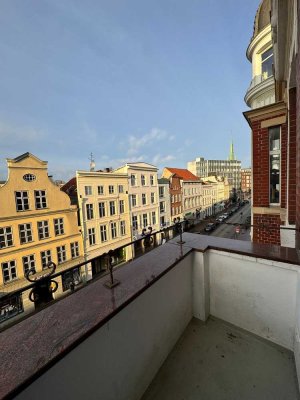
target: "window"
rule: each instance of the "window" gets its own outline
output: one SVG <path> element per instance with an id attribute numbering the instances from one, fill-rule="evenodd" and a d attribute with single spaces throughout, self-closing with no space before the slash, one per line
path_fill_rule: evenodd
<path id="1" fill-rule="evenodd" d="M 89 228 L 88 231 L 88 237 L 90 247 L 91 245 L 95 245 L 96 242 L 95 237 L 95 228 Z"/>
<path id="2" fill-rule="evenodd" d="M 153 191 L 151 194 L 151 204 L 154 204 L 155 202 L 155 194 Z"/>
<path id="3" fill-rule="evenodd" d="M 111 235 L 112 239 L 115 239 L 117 236 L 117 230 L 116 223 L 114 222 L 112 223 L 111 224 Z"/>
<path id="4" fill-rule="evenodd" d="M 279 204 L 280 200 L 280 127 L 275 127 L 269 128 L 269 143 L 270 165 L 270 204 Z"/>
<path id="5" fill-rule="evenodd" d="M 124 189 L 123 185 L 119 185 L 118 188 L 118 192 L 120 193 L 124 193 Z"/>
<path id="6" fill-rule="evenodd" d="M 126 235 L 126 232 L 125 221 L 120 221 L 120 232 L 122 236 Z"/>
<path id="7" fill-rule="evenodd" d="M 137 184 L 136 179 L 136 175 L 132 174 L 131 175 L 131 179 L 130 177 L 131 182 L 131 186 L 136 186 L 136 182 Z"/>
<path id="8" fill-rule="evenodd" d="M 90 220 L 94 218 L 93 205 L 94 204 L 86 204 L 86 212 L 87 220 Z"/>
<path id="9" fill-rule="evenodd" d="M 57 254 L 58 264 L 60 264 L 66 261 L 66 250 L 65 245 L 61 245 L 63 246 L 58 246 L 57 249 Z"/>
<path id="10" fill-rule="evenodd" d="M 11 227 L 4 227 L 0 228 L 0 249 L 8 247 L 13 246 L 13 242 L 12 229 Z"/>
<path id="11" fill-rule="evenodd" d="M 51 250 L 46 250 L 41 252 L 41 258 L 42 268 L 45 269 L 51 261 Z"/>
<path id="12" fill-rule="evenodd" d="M 34 255 L 30 255 L 28 256 L 24 256 L 22 259 L 23 263 L 24 275 L 25 275 L 30 271 L 32 271 L 34 273 L 36 272 L 35 265 L 35 259 Z"/>
<path id="13" fill-rule="evenodd" d="M 132 207 L 133 207 L 137 206 L 137 196 L 134 194 L 132 194 L 131 197 Z"/>
<path id="14" fill-rule="evenodd" d="M 115 201 L 111 201 L 109 202 L 110 206 L 110 213 L 111 217 L 113 214 L 114 216 L 116 212 L 115 207 Z"/>
<path id="15" fill-rule="evenodd" d="M 105 217 L 105 203 L 103 202 L 99 202 L 99 217 L 101 218 Z"/>
<path id="16" fill-rule="evenodd" d="M 100 228 L 100 232 L 101 242 L 103 242 L 107 241 L 107 229 L 106 225 L 101 225 Z"/>
<path id="17" fill-rule="evenodd" d="M 104 187 L 102 186 L 98 186 L 97 190 L 98 188 L 98 195 L 103 195 L 104 193 Z"/>
<path id="18" fill-rule="evenodd" d="M 124 200 L 120 200 L 119 203 L 119 210 L 120 214 L 124 213 Z"/>
<path id="19" fill-rule="evenodd" d="M 137 216 L 132 216 L 132 226 L 134 230 L 137 230 L 138 228 L 138 221 Z"/>
<path id="20" fill-rule="evenodd" d="M 74 258 L 79 257 L 79 244 L 78 242 L 74 242 L 70 244 L 71 253 L 71 257 Z"/>
<path id="21" fill-rule="evenodd" d="M 160 211 L 161 213 L 165 212 L 165 202 L 160 202 Z"/>
<path id="22" fill-rule="evenodd" d="M 39 240 L 46 239 L 44 238 L 49 238 L 49 225 L 47 220 L 43 221 L 39 221 L 37 222 L 38 234 Z"/>
<path id="23" fill-rule="evenodd" d="M 164 187 L 163 186 L 159 186 L 159 196 L 160 198 L 164 197 Z"/>
<path id="24" fill-rule="evenodd" d="M 46 191 L 44 190 L 36 190 L 34 191 L 35 197 L 35 205 L 36 209 L 42 209 L 47 207 L 46 195 Z"/>
<path id="25" fill-rule="evenodd" d="M 145 186 L 146 182 L 145 175 L 141 175 L 141 185 L 144 186 Z"/>
<path id="26" fill-rule="evenodd" d="M 153 186 L 154 184 L 154 176 L 152 175 L 150 175 L 150 185 Z"/>
<path id="27" fill-rule="evenodd" d="M 142 204 L 145 205 L 146 205 L 147 201 L 146 200 L 146 194 L 142 194 Z"/>
<path id="28" fill-rule="evenodd" d="M 147 214 L 143 214 L 143 226 L 144 228 L 147 227 L 148 223 L 147 216 Z"/>
<path id="29" fill-rule="evenodd" d="M 265 79 L 273 75 L 273 48 L 271 48 L 261 54 L 262 68 L 262 75 L 264 79 Z"/>
<path id="30" fill-rule="evenodd" d="M 59 219 L 54 219 L 54 226 L 55 234 L 56 236 L 64 234 L 64 227 L 63 218 L 57 218 Z"/>
<path id="31" fill-rule="evenodd" d="M 114 194 L 114 186 L 113 185 L 109 185 L 109 194 Z"/>
<path id="32" fill-rule="evenodd" d="M 13 280 L 17 278 L 16 263 L 15 261 L 10 261 L 2 263 L 2 269 L 3 279 L 4 283 L 6 283 Z"/>
<path id="33" fill-rule="evenodd" d="M 31 242 L 33 241 L 32 234 L 31 225 L 30 223 L 28 224 L 23 224 L 19 225 L 19 229 L 20 243 L 22 244 L 26 243 Z"/>
<path id="34" fill-rule="evenodd" d="M 85 194 L 86 196 L 91 195 L 92 195 L 92 186 L 85 186 Z"/>
<path id="35" fill-rule="evenodd" d="M 25 174 L 23 177 L 23 179 L 27 182 L 31 182 L 36 180 L 36 176 L 33 174 L 32 174 L 28 173 L 30 174 Z"/>
<path id="36" fill-rule="evenodd" d="M 17 191 L 16 193 L 15 191 L 16 209 L 18 211 L 24 211 L 29 210 L 29 203 L 28 192 L 26 191 Z"/>
<path id="37" fill-rule="evenodd" d="M 155 225 L 156 223 L 156 213 L 154 210 L 152 213 L 152 224 Z"/>

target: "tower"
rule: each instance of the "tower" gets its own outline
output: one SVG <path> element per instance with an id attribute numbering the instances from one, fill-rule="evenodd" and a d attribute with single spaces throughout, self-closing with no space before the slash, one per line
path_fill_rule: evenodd
<path id="1" fill-rule="evenodd" d="M 230 151 L 228 160 L 230 161 L 234 161 L 235 159 L 234 148 L 233 141 L 231 141 L 230 147 Z"/>

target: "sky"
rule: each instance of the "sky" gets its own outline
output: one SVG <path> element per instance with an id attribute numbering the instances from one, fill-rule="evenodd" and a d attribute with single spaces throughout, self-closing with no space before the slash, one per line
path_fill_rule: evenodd
<path id="1" fill-rule="evenodd" d="M 244 167 L 251 165 L 250 148 L 250 129 L 241 112 L 248 110 L 243 97 L 251 80 L 251 65 L 246 58 L 246 49 L 252 36 L 254 17 L 260 0 L 93 0 L 0 0 L 0 179 L 7 179 L 6 158 L 13 158 L 28 151 L 43 160 L 48 161 L 49 173 L 56 179 L 66 180 L 74 176 L 76 170 L 88 170 L 91 151 L 98 169 L 120 166 L 129 161 L 142 161 L 157 165 L 161 170 L 164 166 L 186 168 L 187 162 L 201 156 L 210 159 L 227 159 L 231 140 L 233 140 L 236 155 Z"/>

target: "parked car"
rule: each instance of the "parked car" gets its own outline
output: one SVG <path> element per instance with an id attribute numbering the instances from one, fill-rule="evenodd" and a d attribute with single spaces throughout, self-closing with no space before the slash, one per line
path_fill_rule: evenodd
<path id="1" fill-rule="evenodd" d="M 227 219 L 229 217 L 229 213 L 223 213 L 223 215 L 222 215 L 224 219 Z"/>
<path id="2" fill-rule="evenodd" d="M 204 230 L 205 232 L 209 232 L 213 231 L 216 227 L 217 226 L 213 223 L 208 223 L 210 224 L 207 224 Z"/>

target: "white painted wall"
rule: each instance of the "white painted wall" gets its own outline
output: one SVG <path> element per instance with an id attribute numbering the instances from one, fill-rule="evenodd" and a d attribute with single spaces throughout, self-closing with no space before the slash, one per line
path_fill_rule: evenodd
<path id="1" fill-rule="evenodd" d="M 293 350 L 294 342 L 297 284 L 297 267 L 289 264 L 282 263 L 218 251 L 212 250 L 208 254 L 210 289 L 210 313 L 215 316 L 272 341 L 287 348 Z"/>
<path id="2" fill-rule="evenodd" d="M 167 274 L 126 307 L 111 320 L 66 356 L 19 395 L 17 399 L 40 400 L 67 399 L 112 400 L 138 400 L 151 382 L 158 370 L 192 318 L 192 295 L 191 291 L 192 273 L 192 255 L 189 255 Z"/>

